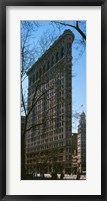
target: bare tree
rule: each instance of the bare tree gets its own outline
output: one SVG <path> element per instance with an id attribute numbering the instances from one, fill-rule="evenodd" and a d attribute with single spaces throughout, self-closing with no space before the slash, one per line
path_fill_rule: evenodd
<path id="1" fill-rule="evenodd" d="M 46 30 L 40 38 L 41 39 L 37 42 L 39 43 L 40 55 L 45 53 L 56 39 L 57 39 L 58 36 L 56 34 L 54 30 L 53 31 L 47 30 Z"/>
<path id="2" fill-rule="evenodd" d="M 80 34 L 82 38 L 86 41 L 86 35 L 84 31 L 83 29 L 82 31 L 81 24 L 84 22 L 80 21 L 74 21 L 73 23 L 71 22 L 68 23 L 63 21 L 51 21 L 51 22 L 56 24 L 56 25 L 60 30 L 60 25 L 64 26 L 69 27 L 73 30 L 74 29 Z"/>
<path id="3" fill-rule="evenodd" d="M 63 32 L 61 31 L 64 30 L 65 27 L 70 29 L 72 32 L 76 31 L 79 35 L 81 37 L 75 38 L 73 45 L 73 50 L 74 50 L 76 54 L 75 53 L 75 58 L 73 58 L 73 65 L 79 61 L 83 54 L 86 48 L 86 31 L 85 22 L 83 21 L 75 21 L 77 20 L 72 21 L 68 20 L 70 21 L 51 21 L 51 23 L 49 23 L 53 26 L 51 27 L 56 27 L 59 31 L 59 33 Z M 75 72 L 74 75 L 72 76 L 75 76 Z"/>
<path id="4" fill-rule="evenodd" d="M 33 90 L 33 95 L 29 102 L 28 95 L 27 97 L 28 92 L 27 79 L 26 81 L 27 76 L 27 72 L 37 59 L 40 54 L 40 53 L 38 50 L 37 44 L 35 44 L 36 35 L 40 25 L 37 22 L 33 21 L 21 21 L 21 113 L 23 117 L 21 118 L 24 120 L 24 124 L 22 125 L 21 136 L 21 174 L 22 178 L 25 178 L 25 148 L 25 137 L 27 132 L 31 130 L 39 127 L 43 124 L 46 119 L 40 122 L 36 122 L 32 121 L 31 124 L 28 124 L 30 116 L 31 116 L 34 109 L 37 104 L 47 92 L 50 89 L 42 91 L 41 88 L 47 81 L 47 80 L 46 76 L 42 81 L 41 76 L 38 80 L 34 85 L 31 90 Z"/>

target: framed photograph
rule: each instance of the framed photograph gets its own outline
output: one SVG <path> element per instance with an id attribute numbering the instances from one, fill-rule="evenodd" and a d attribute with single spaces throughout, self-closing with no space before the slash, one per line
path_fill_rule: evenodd
<path id="1" fill-rule="evenodd" d="M 33 199 L 38 200 L 44 199 L 55 200 L 78 200 L 82 199 L 89 200 L 107 200 L 106 185 L 106 165 L 107 161 L 106 152 L 106 73 L 106 55 L 107 45 L 106 37 L 107 33 L 106 26 L 107 1 L 96 0 L 90 1 L 86 0 L 74 1 L 31 1 L 7 1 L 0 1 L 0 23 L 1 27 L 0 32 L 0 53 L 1 57 L 0 74 L 1 75 L 0 94 L 0 191 L 1 200 L 18 200 L 22 199 L 31 200 Z"/>

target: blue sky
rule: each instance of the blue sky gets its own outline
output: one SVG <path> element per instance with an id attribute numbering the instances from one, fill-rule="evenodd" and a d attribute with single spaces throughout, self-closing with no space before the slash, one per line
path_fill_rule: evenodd
<path id="1" fill-rule="evenodd" d="M 48 21 L 38 21 L 38 27 L 36 27 L 35 32 L 33 36 L 30 40 L 29 42 L 34 44 L 37 48 L 37 52 L 38 52 L 35 59 L 36 62 L 37 58 L 41 56 L 41 49 L 40 44 L 41 38 L 43 41 L 45 37 L 53 36 L 53 39 L 52 44 L 56 38 L 57 39 L 61 34 L 62 34 L 65 29 L 69 29 L 73 32 L 75 36 L 75 40 L 74 40 L 72 49 L 73 59 L 73 63 L 72 70 L 73 74 L 72 83 L 72 114 L 77 113 L 77 116 L 83 111 L 87 112 L 86 111 L 86 49 L 85 45 L 81 42 L 81 37 L 79 33 L 76 30 L 69 27 L 62 26 L 60 27 L 52 26 L 52 24 Z M 78 118 L 73 118 L 72 121 L 72 132 L 77 132 Z M 86 23 L 85 21 L 81 21 L 80 24 L 81 29 L 86 33 Z M 75 21 L 66 21 L 66 22 L 74 25 L 75 23 Z"/>
<path id="2" fill-rule="evenodd" d="M 73 109 L 72 107 L 74 113 L 77 112 L 77 113 L 81 113 L 82 111 L 86 112 L 86 52 L 84 52 L 84 53 L 77 64 L 75 64 L 73 68 L 75 69 L 76 77 L 73 77 L 72 82 L 72 105 Z M 73 118 L 72 120 L 72 124 L 73 132 L 77 132 L 78 119 Z"/>

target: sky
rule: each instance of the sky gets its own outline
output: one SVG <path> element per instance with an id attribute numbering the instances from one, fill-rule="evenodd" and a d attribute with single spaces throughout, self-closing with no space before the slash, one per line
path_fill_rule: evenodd
<path id="1" fill-rule="evenodd" d="M 54 26 L 48 21 L 36 21 L 37 25 L 35 28 L 35 32 L 33 32 L 33 37 L 30 38 L 29 43 L 35 45 L 33 46 L 37 47 L 37 52 L 36 56 L 35 61 L 40 57 L 42 53 L 41 41 L 42 39 L 42 43 L 45 43 L 46 42 L 45 38 L 47 38 L 47 39 L 46 47 L 48 48 L 64 31 L 64 30 L 69 29 L 74 33 L 75 37 L 72 47 L 72 54 L 73 58 L 72 71 L 73 76 L 72 81 L 72 114 L 77 114 L 72 116 L 72 132 L 75 133 L 73 132 L 77 133 L 77 128 L 79 119 L 79 115 L 82 111 L 86 112 L 86 48 L 84 43 L 82 43 L 81 37 L 79 33 L 74 29 L 70 28 L 72 27 L 61 26 L 57 26 L 57 28 L 55 24 Z M 87 22 L 83 21 L 79 24 L 81 28 L 86 34 L 86 23 Z M 66 21 L 66 23 L 73 24 L 74 26 L 75 22 L 76 21 Z M 27 81 L 26 82 L 25 80 L 24 85 L 27 85 Z M 50 41 L 52 40 L 51 44 L 49 44 L 49 40 Z"/>

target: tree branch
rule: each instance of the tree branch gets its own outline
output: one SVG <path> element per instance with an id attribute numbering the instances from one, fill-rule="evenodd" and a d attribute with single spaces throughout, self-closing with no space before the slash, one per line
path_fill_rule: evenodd
<path id="1" fill-rule="evenodd" d="M 78 32 L 84 39 L 86 42 L 86 35 L 84 33 L 79 27 L 78 21 L 76 21 L 76 26 L 75 26 L 71 24 L 65 23 L 58 21 L 50 21 L 56 23 L 56 24 L 60 24 L 64 26 L 68 26 L 77 30 Z"/>

